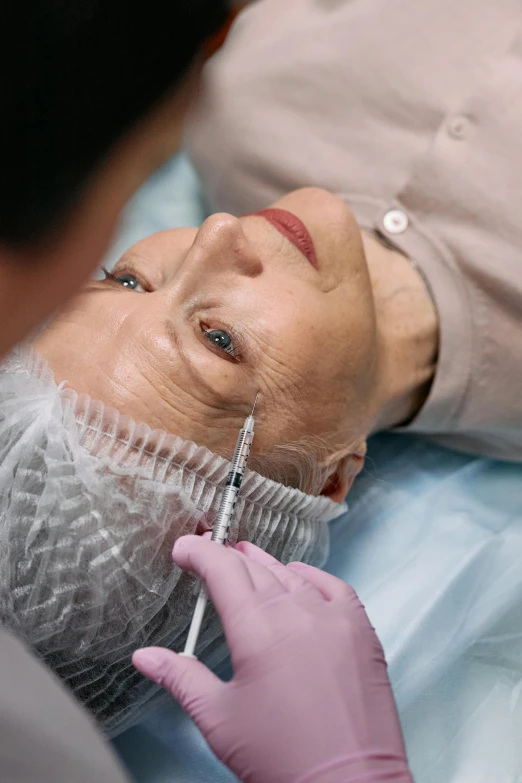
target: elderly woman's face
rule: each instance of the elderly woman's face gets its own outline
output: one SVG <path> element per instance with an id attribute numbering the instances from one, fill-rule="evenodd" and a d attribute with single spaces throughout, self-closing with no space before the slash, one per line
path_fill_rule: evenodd
<path id="1" fill-rule="evenodd" d="M 127 251 L 106 280 L 92 282 L 35 344 L 48 361 L 57 378 L 139 420 L 222 452 L 232 450 L 237 433 L 259 390 L 255 448 L 268 453 L 275 445 L 297 441 L 304 436 L 316 435 L 333 443 L 355 443 L 368 426 L 367 392 L 372 382 L 376 345 L 373 301 L 359 231 L 351 212 L 342 201 L 323 191 L 308 188 L 285 196 L 264 213 L 238 218 L 220 213 L 209 218 L 200 229 L 169 230 L 146 238 Z"/>

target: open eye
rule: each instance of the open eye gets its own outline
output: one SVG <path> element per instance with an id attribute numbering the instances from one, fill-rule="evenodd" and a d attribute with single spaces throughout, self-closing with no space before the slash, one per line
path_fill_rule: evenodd
<path id="1" fill-rule="evenodd" d="M 231 336 L 226 331 L 218 329 L 207 329 L 202 326 L 202 331 L 210 342 L 221 350 L 234 358 L 237 358 L 236 350 Z"/>
<path id="2" fill-rule="evenodd" d="M 139 292 L 140 293 L 146 293 L 147 291 L 137 277 L 131 273 L 115 273 L 108 272 L 105 268 L 104 271 L 106 279 L 110 280 L 130 290 Z"/>

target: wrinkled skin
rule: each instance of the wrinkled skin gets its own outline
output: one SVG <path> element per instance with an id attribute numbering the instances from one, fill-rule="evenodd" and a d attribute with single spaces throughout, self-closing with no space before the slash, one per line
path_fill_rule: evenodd
<path id="1" fill-rule="evenodd" d="M 335 455 L 330 466 L 334 479 L 324 491 L 339 501 L 362 464 L 365 439 L 373 415 L 371 391 L 375 373 L 377 343 L 373 297 L 359 229 L 348 207 L 339 198 L 313 187 L 288 194 L 273 206 L 293 212 L 306 225 L 315 246 L 319 268 L 315 269 L 301 252 L 269 222 L 259 215 L 236 218 L 222 213 L 210 217 L 200 229 L 168 230 L 147 238 L 129 249 L 113 269 L 114 279 L 91 282 L 35 345 L 51 365 L 58 381 L 66 380 L 76 391 L 88 393 L 136 419 L 202 444 L 220 453 L 228 453 L 259 390 L 255 449 L 268 454 L 274 447 L 314 435 L 326 442 Z"/>

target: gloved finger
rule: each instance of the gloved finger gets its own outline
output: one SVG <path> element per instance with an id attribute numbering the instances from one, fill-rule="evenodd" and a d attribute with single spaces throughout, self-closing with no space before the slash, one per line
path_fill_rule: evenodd
<path id="1" fill-rule="evenodd" d="M 196 708 L 206 702 L 209 703 L 225 684 L 203 664 L 197 660 L 179 655 L 167 649 L 158 647 L 137 649 L 132 656 L 132 662 L 136 669 L 171 693 L 193 720 L 198 723 L 201 716 Z M 205 726 L 199 726 L 204 730 Z"/>
<path id="2" fill-rule="evenodd" d="M 196 574 L 204 581 L 217 611 L 221 618 L 225 632 L 227 631 L 227 618 L 234 615 L 235 611 L 263 585 L 265 589 L 269 586 L 267 581 L 261 583 L 259 573 L 253 574 L 252 569 L 247 566 L 246 558 L 232 547 L 227 548 L 197 536 L 182 536 L 174 545 L 173 558 L 177 565 Z M 277 589 L 277 580 L 270 574 L 263 575 L 270 578 L 272 587 Z"/>
<path id="3" fill-rule="evenodd" d="M 201 535 L 200 537 L 205 540 L 211 540 L 212 538 L 212 530 L 209 530 L 202 534 Z M 224 546 L 227 547 L 231 547 L 230 541 L 226 540 Z"/>
<path id="4" fill-rule="evenodd" d="M 245 555 L 248 561 L 265 566 L 280 582 L 284 588 L 289 592 L 306 589 L 315 591 L 318 597 L 322 597 L 322 593 L 315 586 L 311 581 L 303 578 L 295 571 L 290 570 L 279 561 L 258 547 L 251 543 L 243 540 L 235 545 L 235 549 Z"/>
<path id="5" fill-rule="evenodd" d="M 280 578 L 277 567 L 284 570 L 284 566 L 271 556 L 267 554 L 265 560 L 248 557 L 248 548 L 251 547 L 262 554 L 266 554 L 262 550 L 247 542 L 242 542 L 234 545 L 235 552 L 238 552 L 243 559 L 244 563 L 250 574 L 254 584 L 257 593 L 263 593 L 263 599 L 274 596 L 286 591 L 286 586 L 283 579 Z M 246 552 L 244 547 L 241 545 L 246 545 Z"/>
<path id="6" fill-rule="evenodd" d="M 240 552 L 250 559 L 266 566 L 273 565 L 281 565 L 280 561 L 279 561 L 271 555 L 266 552 L 259 547 L 247 541 L 241 541 L 234 544 L 234 549 Z"/>
<path id="7" fill-rule="evenodd" d="M 275 594 L 281 591 L 282 585 L 275 575 L 270 570 L 265 567 L 254 564 L 247 558 L 243 554 L 240 549 L 234 546 L 237 552 L 241 555 L 243 563 L 251 577 L 256 592 L 262 591 L 266 599 L 267 591 L 271 598 Z M 227 547 L 233 547 L 228 542 L 224 545 Z M 279 562 L 273 558 L 270 558 L 275 564 Z M 210 540 L 206 534 L 202 537 Z"/>
<path id="8" fill-rule="evenodd" d="M 249 572 L 255 587 L 257 591 L 261 590 L 265 590 L 271 587 L 275 587 L 277 583 L 275 576 L 270 571 L 265 568 L 260 569 L 252 568 L 248 558 L 243 561 L 244 562 L 244 563 Z M 203 534 L 202 538 L 209 540 L 211 539 L 211 532 Z M 232 546 L 238 552 L 244 554 L 239 544 Z M 269 555 L 265 555 L 269 560 L 276 564 L 279 564 L 277 560 Z M 232 545 L 227 541 L 225 544 L 226 547 L 231 547 Z M 258 550 L 261 552 L 264 550 Z M 258 547 L 253 548 L 258 549 Z"/>
<path id="9" fill-rule="evenodd" d="M 293 562 L 286 567 L 314 585 L 329 602 L 336 599 L 351 600 L 355 600 L 357 604 L 360 604 L 359 598 L 352 587 L 338 578 L 322 570 L 300 562 Z"/>

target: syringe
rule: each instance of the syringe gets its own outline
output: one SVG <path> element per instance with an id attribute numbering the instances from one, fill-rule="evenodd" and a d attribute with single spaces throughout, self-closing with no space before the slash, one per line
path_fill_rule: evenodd
<path id="1" fill-rule="evenodd" d="M 254 433 L 254 413 L 259 393 L 257 393 L 252 412 L 247 418 L 239 434 L 226 484 L 212 532 L 211 540 L 223 545 L 226 543 L 238 496 L 247 464 Z M 184 656 L 195 658 L 195 650 L 199 635 L 208 598 L 205 586 L 201 585 L 191 624 L 183 653 Z"/>

